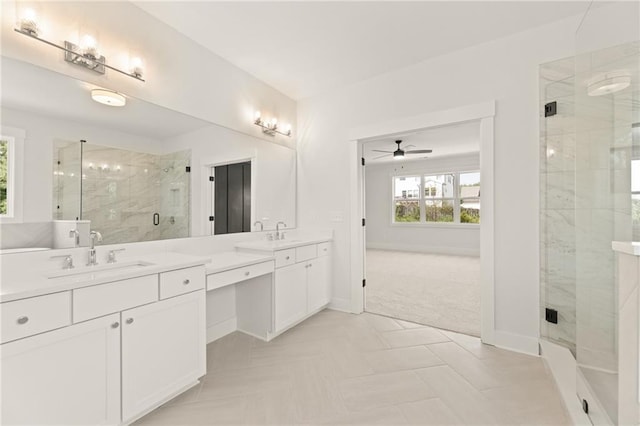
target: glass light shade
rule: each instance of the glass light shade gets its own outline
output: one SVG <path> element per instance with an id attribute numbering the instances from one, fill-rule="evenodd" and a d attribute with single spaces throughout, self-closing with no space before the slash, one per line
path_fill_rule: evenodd
<path id="1" fill-rule="evenodd" d="M 110 106 L 114 106 L 118 107 L 126 105 L 126 100 L 125 96 L 115 92 L 107 90 L 101 89 L 95 89 L 91 91 L 91 98 L 95 101 L 102 104 Z"/>

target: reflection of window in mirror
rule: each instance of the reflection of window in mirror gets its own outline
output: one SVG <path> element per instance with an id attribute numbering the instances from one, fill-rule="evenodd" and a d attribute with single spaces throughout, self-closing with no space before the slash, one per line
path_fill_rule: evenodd
<path id="1" fill-rule="evenodd" d="M 23 159 L 23 146 L 25 134 L 23 130 L 7 127 L 3 127 L 0 131 L 0 220 L 5 223 L 18 222 L 22 222 L 22 181 Z"/>
<path id="2" fill-rule="evenodd" d="M 215 235 L 221 234 L 245 232 L 251 232 L 251 161 L 243 162 L 212 167 L 212 178 L 213 204 L 210 219 L 212 223 L 212 230 Z"/>

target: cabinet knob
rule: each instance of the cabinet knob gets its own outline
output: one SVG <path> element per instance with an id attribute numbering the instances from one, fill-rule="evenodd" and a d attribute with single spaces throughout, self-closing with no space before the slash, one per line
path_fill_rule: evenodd
<path id="1" fill-rule="evenodd" d="M 251 275 L 250 274 L 250 271 L 246 271 L 244 275 L 247 276 Z"/>
<path id="2" fill-rule="evenodd" d="M 132 324 L 134 321 L 134 319 L 132 318 L 128 318 L 127 320 L 126 318 L 126 323 L 128 324 Z"/>
<path id="3" fill-rule="evenodd" d="M 290 258 L 290 256 L 286 256 L 286 258 L 284 259 L 289 260 Z"/>
<path id="4" fill-rule="evenodd" d="M 17 319 L 17 323 L 21 325 L 27 323 L 29 319 L 27 316 L 22 316 Z"/>
<path id="5" fill-rule="evenodd" d="M 185 279 L 183 282 L 184 285 L 186 285 L 190 284 L 190 280 L 189 279 Z"/>
<path id="6" fill-rule="evenodd" d="M 115 322 L 110 326 L 115 329 L 119 327 L 120 323 L 119 325 L 119 322 Z"/>

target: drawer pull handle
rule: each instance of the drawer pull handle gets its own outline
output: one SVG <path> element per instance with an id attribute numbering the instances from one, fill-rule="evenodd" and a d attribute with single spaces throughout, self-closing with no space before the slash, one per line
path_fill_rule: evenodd
<path id="1" fill-rule="evenodd" d="M 128 318 L 126 321 L 127 324 L 132 324 L 134 321 L 134 319 L 132 318 Z"/>
<path id="2" fill-rule="evenodd" d="M 22 325 L 28 322 L 29 318 L 26 316 L 22 316 L 17 319 L 17 323 L 21 325 Z"/>
<path id="3" fill-rule="evenodd" d="M 286 260 L 290 260 L 290 256 L 286 256 L 285 260 L 286 258 Z"/>
<path id="4" fill-rule="evenodd" d="M 115 329 L 119 327 L 120 323 L 119 325 L 119 322 L 115 322 L 110 326 Z"/>
<path id="5" fill-rule="evenodd" d="M 250 274 L 250 271 L 246 271 L 244 275 L 247 276 L 251 275 Z"/>
<path id="6" fill-rule="evenodd" d="M 184 285 L 186 285 L 190 284 L 190 280 L 189 279 L 185 279 L 183 282 Z"/>

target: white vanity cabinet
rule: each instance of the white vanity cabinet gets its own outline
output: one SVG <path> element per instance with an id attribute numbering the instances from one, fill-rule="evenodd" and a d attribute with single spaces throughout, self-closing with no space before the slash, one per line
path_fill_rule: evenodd
<path id="1" fill-rule="evenodd" d="M 64 425 L 107 425 L 120 423 L 120 314 L 106 316 L 0 345 L 2 404 L 0 408 L 0 425 L 45 425 L 49 424 Z"/>
<path id="2" fill-rule="evenodd" d="M 163 269 L 158 273 L 76 288 L 66 291 L 0 303 L 0 316 L 3 321 L 3 342 L 0 346 L 1 391 L 0 398 L 0 424 L 57 425 L 113 425 L 128 424 L 195 384 L 206 372 L 206 349 L 205 268 L 201 265 L 171 270 Z M 46 329 L 47 318 L 51 319 L 51 327 Z"/>
<path id="3" fill-rule="evenodd" d="M 304 319 L 317 312 L 329 304 L 331 295 L 331 243 L 327 241 L 316 243 L 289 243 L 285 241 L 278 242 L 254 242 L 236 245 L 238 250 L 256 253 L 272 253 L 275 261 L 275 270 L 273 284 L 273 328 L 271 336 L 279 334 Z"/>
<path id="4" fill-rule="evenodd" d="M 192 384 L 206 373 L 205 316 L 205 299 L 201 290 L 122 312 L 122 406 L 123 420 L 127 422 L 135 418 L 153 406 L 157 401 L 161 401 Z"/>

